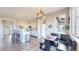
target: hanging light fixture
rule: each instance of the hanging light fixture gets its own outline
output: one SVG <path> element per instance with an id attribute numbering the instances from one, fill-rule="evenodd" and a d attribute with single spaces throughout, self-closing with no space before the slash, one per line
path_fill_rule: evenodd
<path id="1" fill-rule="evenodd" d="M 39 19 L 44 19 L 45 18 L 45 14 L 42 10 L 42 7 L 37 14 L 36 12 L 36 18 Z"/>

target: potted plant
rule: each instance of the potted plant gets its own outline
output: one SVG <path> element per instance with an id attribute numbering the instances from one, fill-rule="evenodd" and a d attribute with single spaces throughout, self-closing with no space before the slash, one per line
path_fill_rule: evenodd
<path id="1" fill-rule="evenodd" d="M 68 35 L 69 31 L 69 27 L 70 28 L 69 24 L 66 24 L 66 26 L 65 24 L 63 28 L 64 30 Z"/>

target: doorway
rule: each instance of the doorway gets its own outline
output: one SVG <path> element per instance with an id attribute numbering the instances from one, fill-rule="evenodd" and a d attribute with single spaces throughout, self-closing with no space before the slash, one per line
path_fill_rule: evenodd
<path id="1" fill-rule="evenodd" d="M 12 21 L 4 20 L 3 21 L 3 38 L 6 39 L 10 39 L 11 37 L 13 26 L 13 22 Z"/>
<path id="2" fill-rule="evenodd" d="M 56 17 L 57 23 L 58 32 L 64 34 L 66 32 L 64 28 L 66 24 L 66 17 L 63 15 L 61 16 Z"/>

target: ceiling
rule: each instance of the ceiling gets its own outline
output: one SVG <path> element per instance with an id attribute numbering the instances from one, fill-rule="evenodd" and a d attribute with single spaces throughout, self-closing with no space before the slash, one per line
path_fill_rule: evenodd
<path id="1" fill-rule="evenodd" d="M 32 20 L 36 17 L 36 13 L 40 10 L 40 7 L 0 7 L 0 17 L 5 17 L 12 18 L 18 20 Z M 43 10 L 46 15 L 54 12 L 65 8 L 66 7 L 42 7 Z"/>

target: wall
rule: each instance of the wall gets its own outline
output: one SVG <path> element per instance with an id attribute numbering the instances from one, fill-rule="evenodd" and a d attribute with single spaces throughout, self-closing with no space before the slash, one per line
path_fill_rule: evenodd
<path id="1" fill-rule="evenodd" d="M 47 17 L 46 22 L 46 24 L 47 28 L 46 26 L 47 30 L 46 28 L 47 35 L 48 35 L 53 32 L 57 32 L 57 24 L 56 17 L 61 15 L 65 15 L 67 19 L 68 16 L 69 18 L 69 8 L 65 8 L 65 9 L 60 10 L 50 14 L 45 17 Z M 49 29 L 48 28 L 49 25 L 52 25 L 53 27 L 51 30 Z"/>

